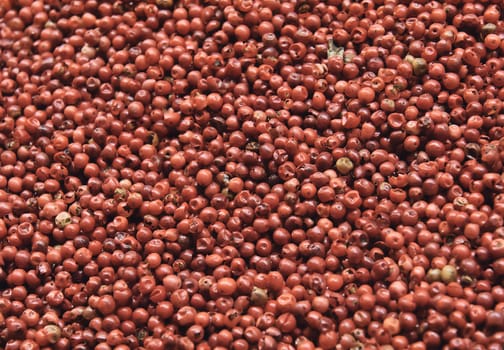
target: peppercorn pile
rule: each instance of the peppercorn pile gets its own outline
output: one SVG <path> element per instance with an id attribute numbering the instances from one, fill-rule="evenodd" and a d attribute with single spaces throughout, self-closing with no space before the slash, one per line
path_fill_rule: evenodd
<path id="1" fill-rule="evenodd" d="M 183 0 L 117 1 L 79 0 L 0 0 L 0 348 L 7 350 L 67 349 L 288 350 L 407 349 L 503 350 L 504 338 L 504 107 L 504 8 L 501 0 L 462 1 L 351 0 Z"/>

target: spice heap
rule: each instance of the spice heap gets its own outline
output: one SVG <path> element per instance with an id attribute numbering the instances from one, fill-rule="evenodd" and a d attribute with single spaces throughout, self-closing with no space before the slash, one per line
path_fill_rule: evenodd
<path id="1" fill-rule="evenodd" d="M 498 350 L 504 343 L 504 105 L 504 8 L 501 0 L 461 1 L 351 0 L 214 0 L 196 1 L 0 0 L 0 348 L 7 350 L 65 349 L 298 350 L 413 349 Z"/>

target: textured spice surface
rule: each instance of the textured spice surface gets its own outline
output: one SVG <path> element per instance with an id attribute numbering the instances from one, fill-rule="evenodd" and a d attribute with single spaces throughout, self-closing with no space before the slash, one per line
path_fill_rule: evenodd
<path id="1" fill-rule="evenodd" d="M 0 0 L 0 348 L 6 350 L 67 349 L 294 350 L 407 349 L 502 350 L 504 339 L 504 191 L 504 9 L 501 0 L 462 1 L 351 0 L 152 0 L 148 1 L 48 0 Z"/>

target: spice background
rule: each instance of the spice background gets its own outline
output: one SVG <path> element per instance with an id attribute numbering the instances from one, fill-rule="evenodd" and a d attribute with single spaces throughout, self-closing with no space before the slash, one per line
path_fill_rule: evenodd
<path id="1" fill-rule="evenodd" d="M 164 349 L 189 350 L 338 350 L 379 349 L 503 350 L 504 343 L 504 6 L 501 0 L 464 1 L 390 0 L 181 0 L 120 1 L 76 0 L 0 0 L 0 348 L 5 350 Z"/>

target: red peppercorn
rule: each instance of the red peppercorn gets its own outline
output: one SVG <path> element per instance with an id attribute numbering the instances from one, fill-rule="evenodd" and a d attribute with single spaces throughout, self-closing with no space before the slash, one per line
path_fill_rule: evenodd
<path id="1" fill-rule="evenodd" d="M 5 348 L 109 348 L 259 349 L 408 348 L 497 349 L 502 342 L 502 291 L 497 282 L 504 273 L 502 156 L 504 75 L 501 10 L 495 2 L 457 4 L 331 1 L 303 3 L 241 0 L 194 3 L 165 0 L 151 2 L 99 3 L 94 0 L 46 7 L 39 1 L 21 1 L 18 7 L 5 0 L 0 9 L 0 28 L 3 40 L 0 70 L 0 278 L 6 285 L 0 296 L 0 325 L 5 325 L 0 341 Z"/>

